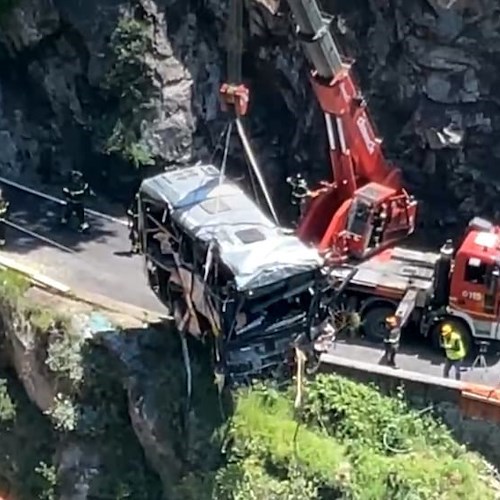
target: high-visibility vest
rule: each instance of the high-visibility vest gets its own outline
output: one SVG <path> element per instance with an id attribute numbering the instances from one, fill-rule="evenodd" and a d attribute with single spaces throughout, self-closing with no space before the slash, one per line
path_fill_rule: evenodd
<path id="1" fill-rule="evenodd" d="M 443 346 L 445 350 L 447 358 L 452 361 L 456 361 L 460 360 L 464 358 L 466 354 L 465 347 L 460 334 L 454 331 L 452 331 L 449 337 L 444 337 Z"/>

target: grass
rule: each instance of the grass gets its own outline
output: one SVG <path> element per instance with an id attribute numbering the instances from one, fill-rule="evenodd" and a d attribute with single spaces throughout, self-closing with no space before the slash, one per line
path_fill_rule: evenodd
<path id="1" fill-rule="evenodd" d="M 301 425 L 298 431 L 290 391 L 280 391 L 261 386 L 240 391 L 233 419 L 230 425 L 230 445 L 227 464 L 217 475 L 218 499 L 261 498 L 322 500 L 330 499 L 361 500 L 452 500 L 456 499 L 483 500 L 496 498 L 485 479 L 486 471 L 483 461 L 453 440 L 448 430 L 430 416 L 408 408 L 401 395 L 391 398 L 384 396 L 374 388 L 331 375 L 319 375 L 317 379 L 308 383 L 306 400 L 300 415 Z M 238 491 L 245 491 L 246 496 L 240 497 Z M 302 488 L 302 496 L 294 494 Z"/>
<path id="2" fill-rule="evenodd" d="M 343 446 L 326 436 L 307 428 L 303 428 L 297 434 L 297 423 L 293 415 L 293 410 L 288 399 L 277 394 L 270 395 L 259 391 L 251 390 L 240 395 L 236 408 L 233 424 L 233 436 L 237 442 L 247 450 L 256 452 L 258 457 L 272 464 L 272 466 L 281 469 L 286 469 L 299 462 L 310 476 L 318 479 L 325 484 L 331 484 L 335 473 L 345 462 L 345 450 Z"/>

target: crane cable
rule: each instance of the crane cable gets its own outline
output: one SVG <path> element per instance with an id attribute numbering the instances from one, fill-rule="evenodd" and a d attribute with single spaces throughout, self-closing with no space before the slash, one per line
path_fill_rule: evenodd
<path id="1" fill-rule="evenodd" d="M 231 120 L 227 126 L 225 131 L 226 135 L 221 166 L 219 172 L 217 192 L 215 200 L 216 202 L 214 217 L 218 216 L 220 209 L 220 195 L 221 187 L 224 182 L 231 134 L 232 132 L 233 123 Z M 204 268 L 205 268 L 204 277 L 204 281 L 206 284 L 212 264 L 213 258 L 213 250 L 216 243 L 215 232 L 215 228 L 213 229 L 211 239 L 208 246 L 207 251 Z"/>
<path id="2" fill-rule="evenodd" d="M 237 130 L 245 152 L 246 157 L 255 174 L 265 198 L 267 204 L 275 223 L 279 226 L 279 221 L 268 191 L 262 174 L 256 159 L 255 155 L 254 155 L 241 120 L 240 117 L 236 117 L 236 124 Z"/>

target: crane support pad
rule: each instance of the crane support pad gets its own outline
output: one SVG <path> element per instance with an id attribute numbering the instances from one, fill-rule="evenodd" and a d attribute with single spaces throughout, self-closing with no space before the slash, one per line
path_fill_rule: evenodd
<path id="1" fill-rule="evenodd" d="M 405 326 L 407 322 L 415 308 L 417 303 L 418 293 L 420 291 L 414 288 L 410 288 L 405 294 L 398 306 L 395 314 L 399 321 L 400 328 L 401 327 Z"/>

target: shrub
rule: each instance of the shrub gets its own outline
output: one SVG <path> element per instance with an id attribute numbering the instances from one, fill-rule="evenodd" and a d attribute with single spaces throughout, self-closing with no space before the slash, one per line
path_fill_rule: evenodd
<path id="1" fill-rule="evenodd" d="M 45 462 L 40 462 L 38 466 L 35 469 L 36 474 L 38 475 L 39 489 L 40 490 L 38 498 L 41 500 L 56 500 L 57 475 L 56 471 L 55 466 L 46 464 Z"/>
<path id="2" fill-rule="evenodd" d="M 51 419 L 56 430 L 67 432 L 73 431 L 77 428 L 78 420 L 78 409 L 70 398 L 60 393 L 58 393 L 54 399 L 52 405 L 46 413 Z"/>
<path id="3" fill-rule="evenodd" d="M 4 379 L 0 379 L 0 422 L 5 423 L 10 422 L 14 420 L 16 416 L 16 405 L 12 400 L 8 392 L 7 387 L 7 381 Z"/>
<path id="4" fill-rule="evenodd" d="M 104 153 L 117 153 L 136 167 L 143 165 L 150 165 L 154 163 L 151 153 L 147 145 L 142 139 L 141 125 L 150 115 L 152 108 L 151 100 L 155 90 L 153 83 L 153 71 L 146 61 L 146 55 L 152 51 L 152 44 L 149 32 L 150 26 L 145 22 L 124 16 L 119 22 L 110 40 L 111 64 L 103 86 L 107 94 L 107 99 L 114 104 L 115 109 L 108 118 L 108 123 L 104 125 L 105 130 Z"/>
<path id="5" fill-rule="evenodd" d="M 307 392 L 303 407 L 298 415 L 294 415 L 291 394 L 268 387 L 258 386 L 238 392 L 235 414 L 228 430 L 229 440 L 226 465 L 214 475 L 215 494 L 212 498 L 226 500 L 239 500 L 244 498 L 299 499 L 392 500 L 447 499 L 466 498 L 470 500 L 493 499 L 494 495 L 483 480 L 485 466 L 479 459 L 454 441 L 448 431 L 428 414 L 412 410 L 405 404 L 401 392 L 394 398 L 385 397 L 373 387 L 352 382 L 341 377 L 322 375 L 307 383 Z"/>
<path id="6" fill-rule="evenodd" d="M 11 306 L 14 307 L 18 306 L 20 301 L 28 290 L 30 285 L 27 279 L 26 279 L 20 274 L 10 270 L 0 270 L 0 295 L 2 300 Z"/>

